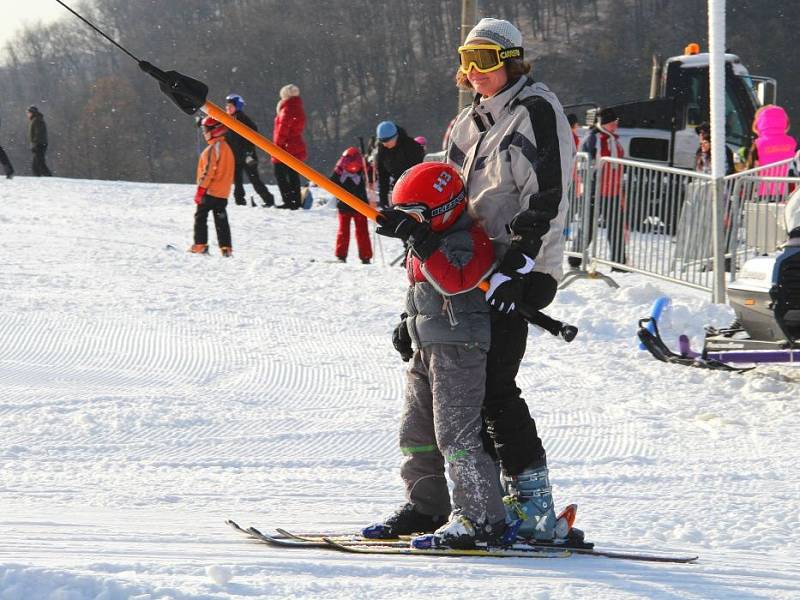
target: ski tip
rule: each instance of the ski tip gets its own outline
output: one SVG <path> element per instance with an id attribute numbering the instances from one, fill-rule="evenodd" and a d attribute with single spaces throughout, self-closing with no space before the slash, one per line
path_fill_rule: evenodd
<path id="1" fill-rule="evenodd" d="M 572 529 L 573 526 L 576 520 L 578 505 L 573 503 L 566 506 L 558 515 L 557 520 L 563 518 L 566 522 L 568 526 L 568 529 Z"/>

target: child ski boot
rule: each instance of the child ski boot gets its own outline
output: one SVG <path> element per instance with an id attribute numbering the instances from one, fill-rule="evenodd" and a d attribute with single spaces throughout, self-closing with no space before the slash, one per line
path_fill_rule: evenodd
<path id="1" fill-rule="evenodd" d="M 453 513 L 449 521 L 437 529 L 431 534 L 427 534 L 415 537 L 411 541 L 411 547 L 418 549 L 450 548 L 455 549 L 475 549 L 478 545 L 493 546 L 501 545 L 507 527 L 505 519 L 493 524 L 484 523 L 478 524 L 462 514 Z"/>
<path id="2" fill-rule="evenodd" d="M 392 539 L 404 535 L 433 532 L 447 522 L 447 517 L 442 515 L 426 515 L 417 511 L 412 503 L 406 503 L 381 522 L 372 524 L 364 528 L 361 533 L 363 537 L 373 539 Z"/>
<path id="3" fill-rule="evenodd" d="M 220 248 L 221 254 L 224 257 L 232 257 L 232 248 L 227 246 L 223 246 Z"/>
<path id="4" fill-rule="evenodd" d="M 193 244 L 189 250 L 190 253 L 201 254 L 208 254 L 208 244 Z"/>

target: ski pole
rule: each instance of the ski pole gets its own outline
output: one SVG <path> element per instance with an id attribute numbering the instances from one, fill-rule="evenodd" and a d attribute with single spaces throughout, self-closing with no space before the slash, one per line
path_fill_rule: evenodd
<path id="1" fill-rule="evenodd" d="M 378 222 L 379 212 L 334 182 L 265 137 L 229 115 L 215 104 L 207 100 L 208 86 L 204 83 L 173 70 L 165 72 L 148 62 L 140 59 L 66 4 L 61 0 L 54 0 L 137 63 L 139 68 L 157 81 L 162 92 L 168 97 L 186 114 L 192 116 L 199 110 L 220 122 L 230 129 L 319 186 L 355 210 L 373 221 Z M 518 305 L 515 310 L 528 321 L 569 342 L 573 340 L 578 331 L 576 327 L 560 322 L 532 308 Z M 485 280 L 480 282 L 478 287 L 485 292 L 489 290 L 489 283 Z"/>

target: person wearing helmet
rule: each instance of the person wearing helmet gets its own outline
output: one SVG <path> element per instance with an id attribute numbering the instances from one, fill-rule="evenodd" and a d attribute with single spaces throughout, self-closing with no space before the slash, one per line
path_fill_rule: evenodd
<path id="1" fill-rule="evenodd" d="M 197 188 L 194 200 L 197 206 L 194 221 L 194 243 L 190 249 L 191 253 L 208 254 L 208 238 L 207 219 L 209 211 L 213 214 L 218 242 L 222 255 L 226 257 L 232 256 L 231 233 L 226 208 L 234 176 L 235 159 L 231 149 L 225 138 L 228 128 L 208 115 L 201 122 L 203 133 L 208 145 L 201 154 L 197 169 Z"/>
<path id="2" fill-rule="evenodd" d="M 335 255 L 340 262 L 346 262 L 350 240 L 350 221 L 354 222 L 356 239 L 359 257 L 363 264 L 370 264 L 373 254 L 369 234 L 367 218 L 343 202 L 338 202 L 338 226 L 335 245 Z M 337 184 L 366 203 L 368 203 L 366 184 L 366 163 L 358 148 L 350 147 L 343 152 L 336 165 L 330 179 Z"/>
<path id="3" fill-rule="evenodd" d="M 32 166 L 32 172 L 34 176 L 51 176 L 52 174 L 45 161 L 45 155 L 48 144 L 48 137 L 46 124 L 43 115 L 36 106 L 30 106 L 27 110 L 27 116 L 29 120 L 29 127 L 28 134 L 31 151 L 33 155 Z"/>
<path id="4" fill-rule="evenodd" d="M 389 194 L 393 181 L 397 181 L 408 168 L 422 162 L 424 158 L 424 150 L 421 145 L 407 135 L 404 129 L 391 121 L 383 121 L 376 127 L 376 137 L 378 141 L 378 149 L 375 162 L 377 170 L 379 201 L 379 208 L 389 208 Z"/>
<path id="5" fill-rule="evenodd" d="M 249 180 L 262 201 L 264 207 L 274 207 L 274 198 L 260 178 L 258 167 L 258 161 L 254 144 L 234 132 L 229 130 L 226 136 L 226 140 L 232 151 L 235 159 L 234 176 L 234 197 L 236 205 L 247 205 L 243 183 L 243 173 L 247 174 Z M 258 131 L 256 123 L 242 111 L 245 105 L 244 99 L 239 94 L 228 94 L 225 107 L 227 113 L 253 130 Z"/>
<path id="6" fill-rule="evenodd" d="M 545 450 L 515 377 L 526 351 L 528 324 L 514 309 L 520 302 L 537 311 L 552 303 L 562 273 L 564 254 L 563 230 L 568 206 L 567 192 L 573 168 L 575 147 L 567 117 L 556 96 L 547 86 L 528 77 L 530 66 L 524 59 L 522 34 L 511 22 L 485 17 L 469 32 L 458 52 L 460 64 L 455 78 L 459 86 L 476 92 L 472 104 L 461 111 L 452 127 L 446 161 L 460 170 L 467 183 L 471 206 L 493 243 L 500 262 L 486 294 L 491 312 L 491 346 L 487 358 L 487 377 L 484 413 L 486 427 L 502 465 L 503 476 L 511 494 L 507 499 L 509 522 L 516 522 L 521 536 L 549 542 L 564 533 L 563 522 L 555 518 Z"/>
<path id="7" fill-rule="evenodd" d="M 490 343 L 489 308 L 478 285 L 494 269 L 495 257 L 491 240 L 469 211 L 465 185 L 457 170 L 448 164 L 430 162 L 413 165 L 397 180 L 392 197 L 392 208 L 380 212 L 378 234 L 398 238 L 407 244 L 406 270 L 410 285 L 407 291 L 405 312 L 393 335 L 393 343 L 405 361 L 411 361 L 407 374 L 405 403 L 400 426 L 400 445 L 404 458 L 400 469 L 406 492 L 406 503 L 389 517 L 362 530 L 362 534 L 371 538 L 387 538 L 421 532 L 429 534 L 412 539 L 413 547 L 474 548 L 478 541 L 497 545 L 505 529 L 505 514 L 494 462 L 483 447 L 481 414 L 486 380 L 486 358 Z M 453 482 L 452 507 L 445 474 L 445 462 Z"/>

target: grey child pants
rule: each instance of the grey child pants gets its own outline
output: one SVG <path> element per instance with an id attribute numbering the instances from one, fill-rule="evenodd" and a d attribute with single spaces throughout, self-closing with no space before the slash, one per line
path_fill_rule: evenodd
<path id="1" fill-rule="evenodd" d="M 400 427 L 400 447 L 405 456 L 401 468 L 401 475 L 406 488 L 406 498 L 422 514 L 447 515 L 452 511 L 444 470 L 445 460 L 449 466 L 453 484 L 453 508 L 476 523 L 495 523 L 503 519 L 505 515 L 495 463 L 484 450 L 481 437 L 481 410 L 485 392 L 486 354 L 484 350 L 448 344 L 430 344 L 415 352 L 407 374 L 405 404 Z"/>

